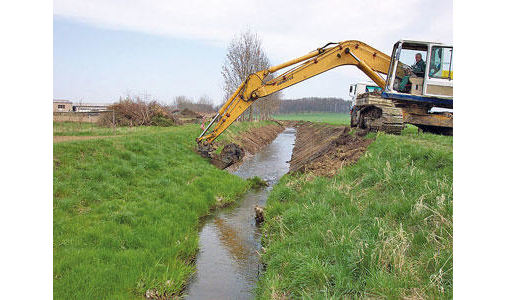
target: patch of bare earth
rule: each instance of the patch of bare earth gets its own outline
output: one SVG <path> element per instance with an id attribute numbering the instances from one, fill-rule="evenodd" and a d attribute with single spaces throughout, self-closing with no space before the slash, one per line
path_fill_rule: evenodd
<path id="1" fill-rule="evenodd" d="M 113 136 L 53 136 L 53 143 L 63 142 L 65 141 L 84 140 L 94 139 L 101 138 L 106 138 L 115 137 Z"/>
<path id="2" fill-rule="evenodd" d="M 317 124 L 309 122 L 295 122 L 289 125 L 297 129 L 295 144 L 290 162 L 290 167 L 289 172 L 294 173 L 298 172 L 309 173 L 319 176 L 333 176 L 337 174 L 342 167 L 356 162 L 364 153 L 373 139 L 364 139 L 357 135 L 350 134 L 350 128 L 346 126 L 336 126 L 324 124 Z"/>

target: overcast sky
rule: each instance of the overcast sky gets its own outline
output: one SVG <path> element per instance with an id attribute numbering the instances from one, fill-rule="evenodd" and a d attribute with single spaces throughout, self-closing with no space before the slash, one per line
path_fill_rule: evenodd
<path id="1" fill-rule="evenodd" d="M 181 95 L 197 98 L 207 93 L 218 104 L 223 97 L 221 71 L 229 41 L 247 27 L 258 34 L 273 65 L 301 56 L 327 43 L 355 39 L 362 41 L 389 55 L 393 44 L 400 38 L 453 43 L 453 14 L 452 1 L 424 1 L 414 0 L 392 1 L 339 1 L 205 1 L 170 1 L 54 0 L 53 44 L 54 48 L 54 98 L 90 102 L 112 102 L 129 91 L 133 93 L 147 93 L 164 102 L 171 102 L 174 96 Z M 351 66 L 337 68 L 284 90 L 284 98 L 295 98 L 311 96 L 348 98 L 348 87 L 350 83 L 368 79 L 361 71 Z"/>

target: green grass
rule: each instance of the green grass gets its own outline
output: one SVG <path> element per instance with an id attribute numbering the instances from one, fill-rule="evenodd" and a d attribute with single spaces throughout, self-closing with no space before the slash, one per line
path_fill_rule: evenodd
<path id="1" fill-rule="evenodd" d="M 192 151 L 195 139 L 200 130 L 197 124 L 166 128 L 146 127 L 133 129 L 120 127 L 117 131 L 128 135 L 111 139 L 100 139 L 57 143 L 53 145 L 53 287 L 55 299 L 139 299 L 150 288 L 169 295 L 178 294 L 194 269 L 193 261 L 198 249 L 198 230 L 200 217 L 207 214 L 212 206 L 233 202 L 246 191 L 249 185 L 247 181 L 214 167 Z M 58 133 L 81 135 L 111 135 L 107 128 L 78 128 L 68 124 L 55 124 Z"/>
<path id="2" fill-rule="evenodd" d="M 296 114 L 279 114 L 274 116 L 275 119 L 280 120 L 285 120 L 296 121 L 301 120 L 315 122 L 319 122 L 326 123 L 334 125 L 350 125 L 350 115 L 346 113 L 298 113 Z"/>
<path id="3" fill-rule="evenodd" d="M 379 134 L 357 164 L 347 167 L 334 178 L 316 178 L 306 175 L 286 176 L 274 187 L 267 204 L 263 241 L 266 252 L 261 256 L 267 268 L 258 283 L 257 297 L 262 299 L 303 298 L 309 299 L 330 298 L 452 298 L 452 265 L 453 138 L 419 133 L 415 127 L 409 125 L 400 136 Z M 232 203 L 252 184 L 213 167 L 192 151 L 195 138 L 200 132 L 197 124 L 165 128 L 154 127 L 116 128 L 118 138 L 54 143 L 53 220 L 53 288 L 55 299 L 139 299 L 150 288 L 172 295 L 178 294 L 195 268 L 193 262 L 197 252 L 199 219 L 214 206 Z M 113 135 L 110 129 L 82 124 L 54 123 L 54 135 Z M 231 142 L 239 132 L 268 123 L 238 123 L 231 126 L 218 141 Z"/>
<path id="4" fill-rule="evenodd" d="M 143 134 L 167 131 L 169 130 L 168 127 L 147 126 L 131 127 L 118 127 L 114 129 L 107 127 L 102 127 L 95 124 L 82 122 L 53 122 L 53 136 L 103 136 L 124 135 Z"/>
<path id="5" fill-rule="evenodd" d="M 453 138 L 429 134 L 418 134 L 416 129 L 409 127 L 400 136 L 379 134 L 362 158 L 354 165 L 346 167 L 335 178 L 326 178 L 303 175 L 285 176 L 274 188 L 268 199 L 262 242 L 267 251 L 261 257 L 267 268 L 259 281 L 256 293 L 258 299 L 323 299 L 368 298 L 397 299 L 407 298 L 450 299 L 453 295 Z"/>

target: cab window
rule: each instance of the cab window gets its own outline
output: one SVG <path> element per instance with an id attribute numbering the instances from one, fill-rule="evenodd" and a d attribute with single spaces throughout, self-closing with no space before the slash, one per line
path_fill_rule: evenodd
<path id="1" fill-rule="evenodd" d="M 453 48 L 449 47 L 437 47 L 432 48 L 431 58 L 430 61 L 430 65 L 429 76 L 433 78 L 438 78 L 453 79 L 453 67 L 452 58 Z"/>
<path id="2" fill-rule="evenodd" d="M 366 88 L 366 92 L 370 93 L 372 92 L 379 91 L 383 90 L 380 87 L 376 86 L 367 86 Z"/>
<path id="3" fill-rule="evenodd" d="M 397 69 L 397 74 L 414 75 L 418 77 L 423 77 L 424 75 L 425 68 L 427 56 L 427 49 L 425 45 L 421 46 L 422 45 L 410 45 L 404 44 L 399 57 L 399 61 Z M 418 64 L 416 60 L 416 56 L 420 56 L 422 63 Z"/>

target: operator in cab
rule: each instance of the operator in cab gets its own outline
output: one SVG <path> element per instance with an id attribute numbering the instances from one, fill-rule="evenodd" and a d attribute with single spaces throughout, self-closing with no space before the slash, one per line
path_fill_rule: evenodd
<path id="1" fill-rule="evenodd" d="M 424 77 L 425 69 L 426 65 L 423 59 L 422 58 L 422 54 L 418 52 L 415 56 L 415 62 L 407 73 L 402 79 L 400 83 L 399 90 L 401 92 L 407 92 L 410 87 L 409 82 L 410 77 Z"/>

